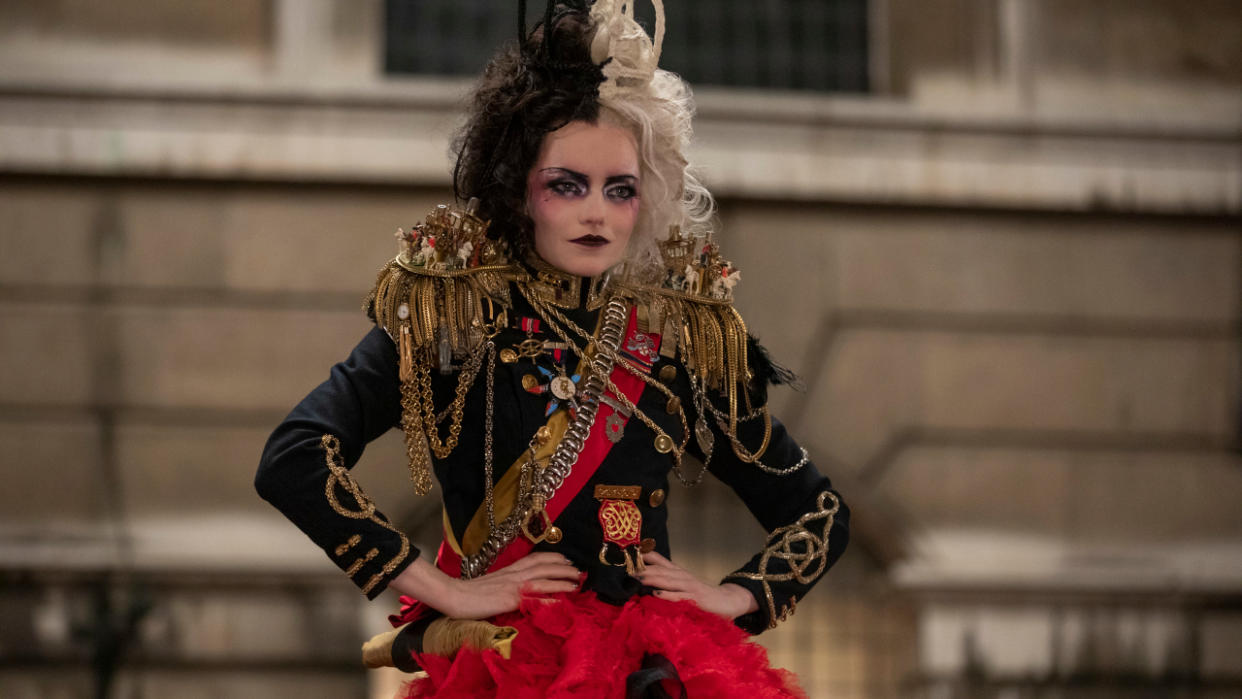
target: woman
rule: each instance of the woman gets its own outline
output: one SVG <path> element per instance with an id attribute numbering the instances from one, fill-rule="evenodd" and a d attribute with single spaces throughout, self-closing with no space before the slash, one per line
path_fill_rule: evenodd
<path id="1" fill-rule="evenodd" d="M 409 687 L 409 696 L 666 696 L 801 696 L 791 676 L 768 667 L 765 654 L 744 639 L 781 621 L 845 548 L 849 513 L 829 484 L 766 409 L 766 385 L 783 377 L 749 336 L 729 300 L 738 274 L 704 234 L 713 203 L 682 157 L 690 138 L 691 100 L 681 79 L 656 67 L 664 25 L 659 1 L 654 43 L 634 21 L 627 3 L 599 0 L 589 11 L 582 3 L 550 2 L 542 23 L 492 60 L 476 90 L 455 169 L 455 189 L 466 210 L 440 207 L 412 231 L 398 230 L 400 254 L 382 270 L 366 307 L 377 326 L 286 419 L 268 441 L 256 481 L 258 490 L 310 536 L 371 599 L 388 586 L 405 596 L 393 630 L 367 645 L 368 662 L 426 671 Z M 718 585 L 702 582 L 671 560 L 665 510 L 670 471 L 688 486 L 708 471 L 731 486 L 770 533 L 768 546 Z M 432 564 L 374 506 L 348 474 L 367 443 L 397 424 L 403 428 L 415 491 L 425 494 L 434 469 L 444 500 L 444 541 Z M 689 452 L 708 466 L 691 476 L 682 458 Z"/>

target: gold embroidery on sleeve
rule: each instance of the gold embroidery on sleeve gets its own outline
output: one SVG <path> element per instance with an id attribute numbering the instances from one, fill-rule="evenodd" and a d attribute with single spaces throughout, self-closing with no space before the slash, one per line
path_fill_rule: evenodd
<path id="1" fill-rule="evenodd" d="M 345 467 L 341 456 L 339 438 L 330 434 L 324 434 L 320 439 L 325 452 L 325 463 L 330 472 L 325 488 L 325 495 L 333 510 L 342 516 L 353 519 L 366 519 L 394 532 L 400 537 L 401 547 L 395 556 L 386 563 L 379 574 L 373 575 L 361 589 L 367 595 L 382 579 L 393 571 L 409 555 L 410 545 L 407 536 L 377 513 L 375 505 L 363 491 Z M 378 556 L 378 551 L 372 547 L 364 557 L 358 559 L 345 571 L 351 578 L 368 562 Z M 338 487 L 353 497 L 358 509 L 353 511 L 342 504 L 338 495 Z M 351 547 L 361 540 L 360 535 L 353 535 L 348 542 Z M 338 548 L 338 555 L 345 553 Z"/>
<path id="2" fill-rule="evenodd" d="M 347 576 L 351 578 L 368 562 L 374 559 L 379 553 L 377 549 L 371 548 L 364 557 L 359 558 L 345 571 Z"/>
<path id="3" fill-rule="evenodd" d="M 335 553 L 338 557 L 343 555 L 350 549 L 358 544 L 361 539 L 360 535 L 354 534 L 345 542 L 335 548 Z"/>
<path id="4" fill-rule="evenodd" d="M 725 577 L 760 581 L 766 598 L 769 619 L 768 629 L 772 628 L 792 614 L 796 605 L 796 597 L 778 613 L 770 583 L 793 580 L 801 584 L 810 584 L 822 574 L 827 565 L 828 537 L 839 508 L 839 500 L 832 492 L 824 491 L 817 497 L 816 510 L 803 515 L 796 522 L 776 529 L 768 535 L 768 543 L 761 556 L 756 572 L 738 572 Z M 773 559 L 784 561 L 790 570 L 784 573 L 769 573 L 768 568 Z M 808 525 L 822 523 L 822 535 L 817 535 L 810 530 Z M 794 548 L 799 542 L 803 550 L 799 551 Z M 826 505 L 826 500 L 831 500 L 831 506 Z"/>

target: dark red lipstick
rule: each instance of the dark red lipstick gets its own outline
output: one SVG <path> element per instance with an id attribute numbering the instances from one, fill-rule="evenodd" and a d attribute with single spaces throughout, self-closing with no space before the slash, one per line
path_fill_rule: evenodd
<path id="1" fill-rule="evenodd" d="M 609 242 L 606 238 L 593 234 L 589 234 L 571 240 L 569 242 L 589 247 L 596 247 L 605 245 Z"/>

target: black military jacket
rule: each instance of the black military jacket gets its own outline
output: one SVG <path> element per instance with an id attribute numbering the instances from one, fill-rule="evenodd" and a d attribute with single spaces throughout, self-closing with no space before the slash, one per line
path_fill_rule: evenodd
<path id="1" fill-rule="evenodd" d="M 329 378 L 310 393 L 275 430 L 266 445 L 256 479 L 257 490 L 308 535 L 372 599 L 420 553 L 371 503 L 347 475 L 369 442 L 401 422 L 397 351 L 390 335 L 377 326 L 364 337 L 346 360 L 332 367 Z M 735 623 L 752 634 L 775 626 L 843 552 L 848 540 L 848 511 L 824 476 L 809 462 L 787 475 L 777 475 L 738 459 L 714 420 L 708 420 L 716 437 L 709 472 L 730 486 L 770 535 L 768 545 L 725 580 L 747 588 L 758 600 L 759 611 L 736 618 Z M 598 558 L 603 538 L 594 491 L 595 484 L 640 486 L 641 536 L 654 541 L 654 549 L 671 558 L 665 497 L 670 487 L 671 455 L 656 451 L 652 429 L 633 417 L 588 484 L 582 488 L 555 522 L 565 535 L 557 544 L 542 542 L 534 549 L 557 551 L 588 574 L 586 586 L 614 604 L 647 591 L 620 566 L 602 564 Z M 485 381 L 481 373 L 467 392 L 460 441 L 448 458 L 433 461 L 448 522 L 458 541 L 483 501 Z M 494 377 L 493 469 L 496 481 L 523 454 L 536 430 L 545 423 L 549 396 L 528 391 L 522 377 L 541 374 L 529 358 L 496 363 Z M 650 373 L 677 394 L 691 426 L 697 417 L 688 372 L 678 360 L 661 356 Z M 636 406 L 680 444 L 684 428 L 664 394 L 646 385 Z M 785 469 L 804 461 L 804 453 L 779 423 L 773 419 L 771 441 L 761 460 L 770 470 Z M 561 309 L 565 316 L 589 332 L 596 326 L 599 310 L 586 310 L 586 282 Z M 457 376 L 433 374 L 437 413 L 453 399 Z M 739 439 L 751 450 L 762 441 L 762 419 L 739 423 Z M 512 347 L 531 336 L 514 322 L 493 339 L 499 348 Z M 514 285 L 509 319 L 540 317 Z M 542 326 L 534 339 L 560 340 Z M 564 360 L 571 374 L 578 358 L 572 352 Z M 702 459 L 694 438 L 689 438 L 689 452 Z M 550 370 L 555 360 L 546 355 L 536 360 Z M 339 443 L 339 455 L 333 455 L 334 437 Z M 592 429 L 603 429 L 599 417 Z M 698 465 L 684 465 L 693 474 Z"/>

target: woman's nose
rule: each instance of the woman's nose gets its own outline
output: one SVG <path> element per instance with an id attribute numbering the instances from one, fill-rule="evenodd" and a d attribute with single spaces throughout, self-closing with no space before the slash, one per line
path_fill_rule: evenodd
<path id="1" fill-rule="evenodd" d="M 589 194 L 584 203 L 581 212 L 581 218 L 584 223 L 602 223 L 605 215 L 605 204 L 603 194 L 598 192 Z"/>

